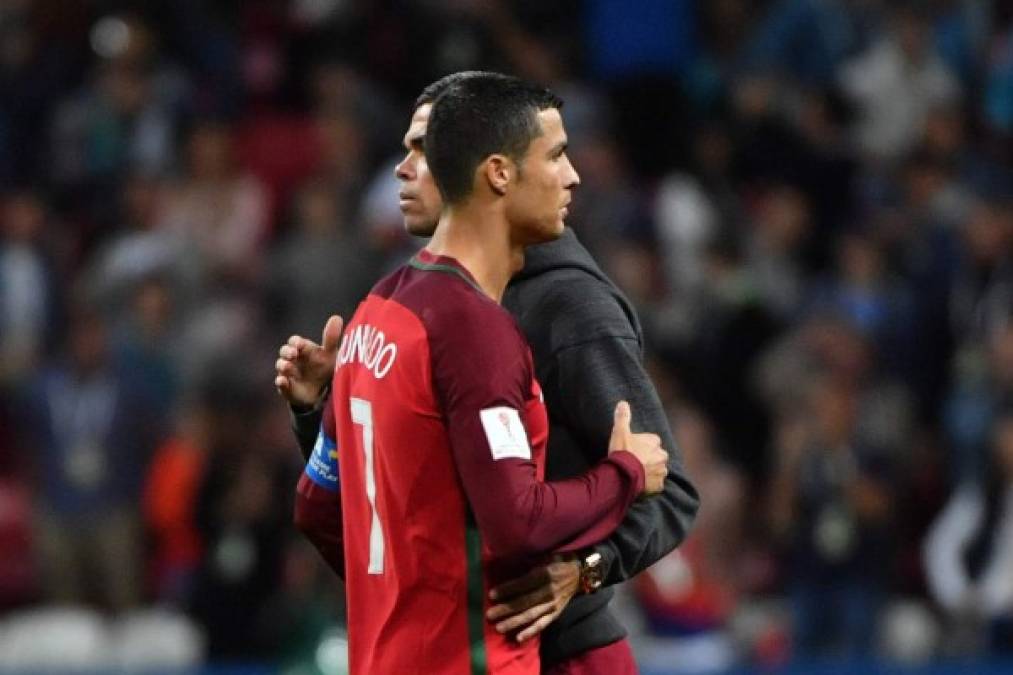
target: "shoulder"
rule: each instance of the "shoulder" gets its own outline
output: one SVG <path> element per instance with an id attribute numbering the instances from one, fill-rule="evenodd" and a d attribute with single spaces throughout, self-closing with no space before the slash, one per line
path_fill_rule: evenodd
<path id="1" fill-rule="evenodd" d="M 502 307 L 476 289 L 467 281 L 452 274 L 406 268 L 389 277 L 374 288 L 374 293 L 395 300 L 414 314 L 423 326 L 434 360 L 465 355 L 472 360 L 490 361 L 498 356 L 515 358 L 527 350 L 526 342 L 513 317 Z"/>
<path id="2" fill-rule="evenodd" d="M 478 363 L 497 363 L 522 357 L 527 352 L 527 342 L 513 317 L 501 306 L 484 296 L 472 291 L 452 295 L 435 307 L 423 320 L 433 348 L 447 350 L 453 356 L 466 353 Z"/>
<path id="3" fill-rule="evenodd" d="M 561 268 L 520 280 L 512 286 L 505 305 L 515 316 L 523 331 L 536 349 L 554 352 L 587 342 L 602 339 L 629 339 L 641 342 L 639 321 L 631 304 L 612 283 L 580 268 Z"/>
<path id="4" fill-rule="evenodd" d="M 477 401 L 499 400 L 515 407 L 520 405 L 534 375 L 531 357 L 526 340 L 512 317 L 502 307 L 462 282 L 453 281 L 456 288 L 428 306 L 420 317 L 425 328 L 432 369 L 433 383 L 444 404 L 452 406 Z"/>

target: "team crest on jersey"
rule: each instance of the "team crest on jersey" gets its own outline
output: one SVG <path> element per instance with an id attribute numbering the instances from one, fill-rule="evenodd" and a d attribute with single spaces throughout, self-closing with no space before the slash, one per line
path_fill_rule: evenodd
<path id="1" fill-rule="evenodd" d="M 314 483 L 328 490 L 335 491 L 339 490 L 338 457 L 336 441 L 328 436 L 321 425 L 313 450 L 305 469 L 306 474 Z"/>
<path id="2" fill-rule="evenodd" d="M 480 410 L 480 417 L 494 460 L 498 460 L 508 458 L 531 459 L 531 451 L 526 432 L 517 410 L 507 407 L 497 407 Z"/>

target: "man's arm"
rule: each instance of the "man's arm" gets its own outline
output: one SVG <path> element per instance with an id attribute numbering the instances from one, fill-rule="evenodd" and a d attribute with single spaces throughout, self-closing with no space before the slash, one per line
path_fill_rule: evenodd
<path id="1" fill-rule="evenodd" d="M 579 550 L 607 536 L 618 524 L 629 506 L 645 488 L 645 472 L 637 458 L 624 450 L 618 450 L 581 476 L 563 481 L 541 482 L 533 461 L 511 458 L 496 460 L 483 432 L 469 424 L 469 417 L 479 417 L 480 408 L 465 407 L 448 409 L 448 429 L 456 464 L 471 506 L 489 549 L 503 557 L 525 557 L 543 554 L 555 549 Z M 617 419 L 630 413 L 615 412 Z"/>
<path id="2" fill-rule="evenodd" d="M 606 584 L 613 584 L 636 575 L 682 542 L 698 507 L 698 497 L 682 469 L 682 461 L 660 401 L 643 368 L 641 331 L 634 309 L 617 290 L 595 273 L 587 255 L 572 251 L 563 257 L 586 258 L 584 266 L 568 264 L 511 286 L 504 303 L 517 318 L 532 344 L 537 371 L 553 421 L 554 432 L 562 428 L 565 438 L 549 438 L 549 475 L 572 475 L 599 460 L 602 435 L 601 412 L 620 399 L 628 399 L 636 411 L 634 429 L 657 432 L 671 460 L 662 495 L 634 505 L 616 533 L 593 549 L 602 555 Z M 518 637 L 534 636 L 559 615 L 573 595 L 580 566 L 576 559 L 535 568 L 527 575 L 496 588 L 496 605 L 489 614 L 501 631 L 524 627 Z"/>
<path id="3" fill-rule="evenodd" d="M 561 396 L 559 414 L 567 426 L 590 452 L 594 452 L 595 441 L 610 432 L 601 419 L 619 399 L 629 400 L 634 413 L 632 429 L 656 433 L 669 453 L 668 470 L 662 493 L 655 498 L 637 502 L 629 509 L 624 520 L 609 538 L 593 548 L 603 556 L 604 583 L 608 585 L 625 581 L 643 571 L 666 555 L 682 542 L 689 530 L 699 505 L 699 496 L 686 475 L 681 454 L 672 434 L 667 416 L 655 389 L 641 363 L 639 343 L 631 336 L 627 338 L 602 337 L 566 348 L 556 354 L 555 364 Z"/>
<path id="4" fill-rule="evenodd" d="M 601 554 L 605 585 L 615 584 L 642 572 L 673 549 L 684 539 L 698 508 L 699 500 L 683 469 L 681 457 L 659 398 L 641 363 L 639 343 L 628 320 L 620 316 L 620 335 L 603 335 L 562 349 L 540 370 L 547 374 L 543 383 L 549 410 L 562 421 L 575 440 L 581 443 L 584 464 L 597 461 L 600 452 L 594 442 L 603 434 L 600 414 L 619 397 L 629 400 L 634 410 L 634 428 L 658 434 L 669 453 L 669 466 L 662 493 L 650 499 L 636 502 L 610 537 L 594 545 L 593 550 Z M 517 640 L 522 641 L 538 634 L 560 615 L 579 588 L 580 564 L 575 560 L 558 560 L 550 564 L 536 567 L 524 576 L 501 585 L 492 591 L 491 598 L 496 603 L 486 615 L 502 633 L 518 630 Z M 617 313 L 620 307 L 611 301 Z"/>
<path id="5" fill-rule="evenodd" d="M 340 577 L 344 579 L 343 532 L 336 433 L 336 428 L 332 406 L 328 405 L 319 413 L 322 419 L 317 436 L 298 484 L 295 500 L 294 521 L 297 528 L 308 538 L 331 568 Z"/>
<path id="6" fill-rule="evenodd" d="M 340 493 L 336 491 L 332 492 L 316 484 L 304 473 L 300 478 L 295 501 L 294 520 L 295 525 L 314 546 L 330 567 L 339 577 L 344 578 L 343 533 Z"/>
<path id="7" fill-rule="evenodd" d="M 433 378 L 458 473 L 486 545 L 495 555 L 510 558 L 540 555 L 560 547 L 577 549 L 598 541 L 615 529 L 629 505 L 645 489 L 645 469 L 638 456 L 619 448 L 607 455 L 607 439 L 602 445 L 602 461 L 584 474 L 566 481 L 540 482 L 523 423 L 527 402 L 532 395 L 533 371 L 526 345 L 506 314 L 483 313 L 481 321 L 476 320 L 475 309 L 457 308 L 429 328 Z M 629 415 L 628 406 L 617 406 L 614 412 L 616 420 Z"/>

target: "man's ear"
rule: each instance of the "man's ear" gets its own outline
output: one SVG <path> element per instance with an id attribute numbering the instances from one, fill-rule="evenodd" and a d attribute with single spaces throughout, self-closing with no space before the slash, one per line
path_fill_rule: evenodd
<path id="1" fill-rule="evenodd" d="M 501 196 L 506 194 L 507 189 L 509 185 L 514 179 L 516 175 L 516 167 L 513 161 L 509 158 L 500 154 L 492 154 L 482 163 L 482 170 L 483 176 L 492 191 Z"/>

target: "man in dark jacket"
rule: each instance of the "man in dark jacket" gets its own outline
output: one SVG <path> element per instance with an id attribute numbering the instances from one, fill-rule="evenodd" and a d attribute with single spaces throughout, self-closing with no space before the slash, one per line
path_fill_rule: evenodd
<path id="1" fill-rule="evenodd" d="M 638 319 L 628 301 L 600 269 L 569 228 L 559 240 L 527 249 L 524 269 L 512 280 L 502 303 L 513 314 L 529 341 L 550 417 L 546 480 L 576 476 L 601 460 L 608 444 L 616 401 L 627 399 L 634 413 L 633 429 L 659 434 L 671 460 L 662 494 L 634 504 L 612 537 L 574 557 L 558 559 L 492 591 L 493 606 L 488 617 L 498 629 L 524 640 L 542 632 L 541 651 L 544 673 L 592 672 L 613 675 L 636 671 L 623 628 L 608 609 L 612 585 L 635 576 L 675 548 L 685 537 L 698 506 L 698 496 L 687 478 L 662 405 L 642 365 L 643 336 Z M 334 316 L 325 327 L 321 346 L 295 335 L 278 352 L 276 386 L 293 408 L 294 428 L 305 458 L 315 443 L 340 338 L 340 321 Z M 431 84 L 419 97 L 404 143 L 407 154 L 395 171 L 402 184 L 400 205 L 409 233 L 427 237 L 434 230 L 443 204 L 424 159 L 422 142 L 433 101 L 457 74 Z"/>

